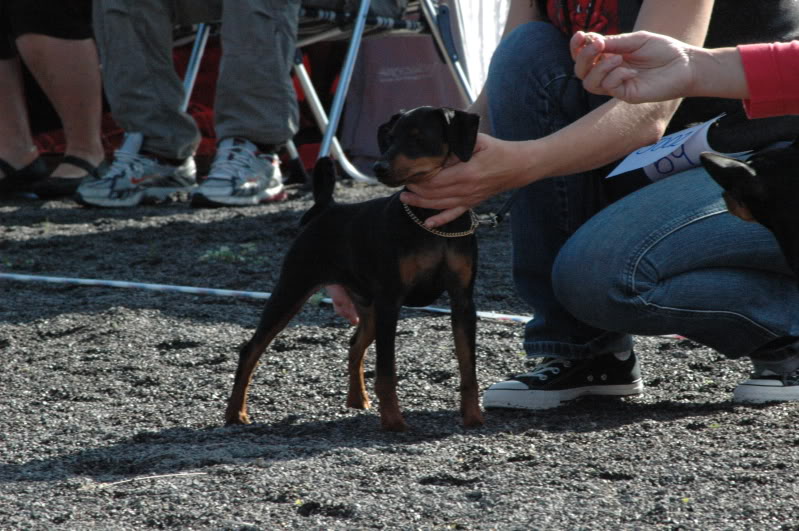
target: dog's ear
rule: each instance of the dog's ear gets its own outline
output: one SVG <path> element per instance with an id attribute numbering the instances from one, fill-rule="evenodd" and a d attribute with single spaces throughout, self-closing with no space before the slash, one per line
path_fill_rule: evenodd
<path id="1" fill-rule="evenodd" d="M 711 176 L 722 188 L 736 195 L 740 195 L 740 199 L 748 198 L 763 200 L 766 196 L 766 191 L 761 180 L 757 178 L 756 172 L 751 166 L 740 160 L 727 156 L 710 152 L 705 152 L 700 155 L 701 163 Z"/>
<path id="2" fill-rule="evenodd" d="M 443 108 L 442 111 L 447 124 L 447 140 L 449 145 L 450 151 L 456 155 L 461 161 L 465 162 L 469 160 L 473 153 L 479 128 L 479 115 L 449 108 Z"/>
<path id="3" fill-rule="evenodd" d="M 379 126 L 377 133 L 377 138 L 379 150 L 381 154 L 385 153 L 391 143 L 389 136 L 390 132 L 397 120 L 401 117 L 403 113 L 397 113 L 392 116 L 389 121 Z"/>
<path id="4" fill-rule="evenodd" d="M 767 191 L 763 182 L 758 178 L 754 169 L 746 163 L 734 158 L 710 152 L 703 152 L 700 157 L 703 166 L 710 175 L 725 191 L 723 197 L 730 212 L 745 221 L 756 221 L 751 211 L 751 206 L 756 203 L 760 203 L 766 200 Z"/>

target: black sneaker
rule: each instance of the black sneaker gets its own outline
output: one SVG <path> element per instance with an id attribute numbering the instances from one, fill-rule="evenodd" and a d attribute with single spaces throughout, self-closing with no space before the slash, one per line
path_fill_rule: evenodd
<path id="1" fill-rule="evenodd" d="M 624 396 L 641 394 L 644 388 L 641 376 L 640 365 L 634 353 L 630 353 L 626 360 L 620 360 L 613 352 L 588 360 L 566 360 L 558 358 L 546 358 L 529 373 L 517 375 L 513 379 L 494 384 L 485 391 L 483 397 L 483 407 L 487 409 L 497 408 L 520 409 L 547 409 L 557 407 L 563 403 L 586 395 L 603 396 Z"/>
<path id="2" fill-rule="evenodd" d="M 756 370 L 748 380 L 738 385 L 734 391 L 733 400 L 739 403 L 757 403 L 791 401 L 799 401 L 799 369 L 786 373 L 779 373 L 766 369 Z"/>

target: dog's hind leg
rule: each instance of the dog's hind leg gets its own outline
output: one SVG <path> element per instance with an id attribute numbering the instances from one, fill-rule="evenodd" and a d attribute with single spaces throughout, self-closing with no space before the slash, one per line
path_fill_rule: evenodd
<path id="1" fill-rule="evenodd" d="M 227 406 L 225 417 L 226 424 L 250 424 L 247 409 L 247 394 L 253 373 L 263 352 L 278 333 L 283 330 L 290 320 L 301 308 L 310 295 L 316 291 L 318 284 L 302 278 L 296 273 L 286 272 L 290 268 L 285 268 L 274 292 L 266 303 L 258 326 L 252 338 L 241 348 L 232 391 Z"/>
<path id="2" fill-rule="evenodd" d="M 375 323 L 374 306 L 364 307 L 357 305 L 359 320 L 358 326 L 350 341 L 348 371 L 349 369 L 349 390 L 346 405 L 351 408 L 358 409 L 368 409 L 371 405 L 365 385 L 364 376 L 364 358 L 367 350 L 375 338 Z"/>

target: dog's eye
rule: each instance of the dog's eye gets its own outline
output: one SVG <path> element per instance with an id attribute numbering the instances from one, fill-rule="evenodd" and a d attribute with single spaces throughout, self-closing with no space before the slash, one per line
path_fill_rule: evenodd
<path id="1" fill-rule="evenodd" d="M 427 135 L 421 132 L 417 132 L 417 134 L 411 136 L 409 140 L 413 145 L 418 146 L 422 146 L 430 144 L 430 140 Z"/>

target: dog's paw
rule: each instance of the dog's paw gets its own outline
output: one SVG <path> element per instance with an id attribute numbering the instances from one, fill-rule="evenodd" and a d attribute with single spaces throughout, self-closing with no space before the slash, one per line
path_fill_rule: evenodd
<path id="1" fill-rule="evenodd" d="M 230 413 L 226 414 L 225 419 L 225 426 L 240 425 L 247 425 L 252 423 L 248 416 L 247 412 L 238 412 L 238 411 L 231 414 Z"/>
<path id="2" fill-rule="evenodd" d="M 365 410 L 370 408 L 371 404 L 368 396 L 359 394 L 352 394 L 348 396 L 346 404 L 348 408 Z"/>
<path id="3" fill-rule="evenodd" d="M 384 418 L 386 417 L 381 418 L 381 425 L 383 430 L 393 432 L 404 432 L 408 430 L 408 426 L 402 417 L 401 417 Z"/>
<path id="4" fill-rule="evenodd" d="M 481 413 L 477 412 L 476 414 L 465 414 L 463 417 L 463 426 L 466 428 L 478 428 L 484 425 L 484 420 Z"/>

